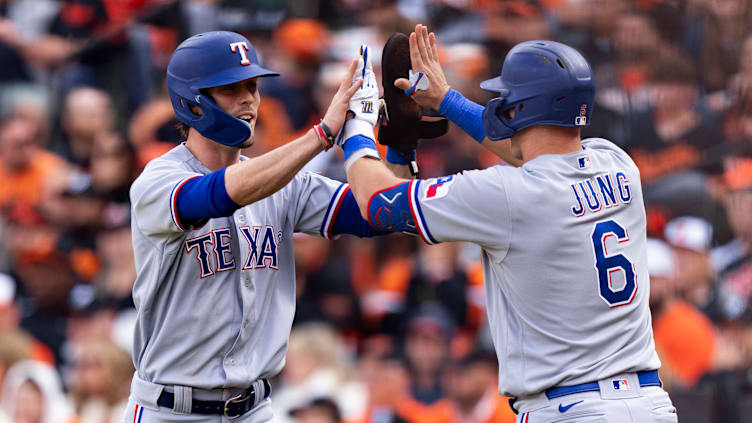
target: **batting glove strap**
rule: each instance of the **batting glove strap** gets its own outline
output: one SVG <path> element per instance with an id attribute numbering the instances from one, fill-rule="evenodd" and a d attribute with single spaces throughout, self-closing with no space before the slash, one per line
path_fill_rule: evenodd
<path id="1" fill-rule="evenodd" d="M 356 135 L 346 139 L 343 148 L 345 155 L 345 171 L 347 172 L 353 163 L 360 158 L 365 157 L 369 157 L 380 160 L 381 158 L 374 141 L 372 137 Z"/>
<path id="2" fill-rule="evenodd" d="M 370 138 L 373 143 L 374 137 L 374 127 L 369 123 L 365 121 L 356 119 L 350 119 L 345 122 L 337 140 L 337 145 L 342 145 L 344 150 L 344 144 L 356 135 L 360 135 L 364 137 Z"/>

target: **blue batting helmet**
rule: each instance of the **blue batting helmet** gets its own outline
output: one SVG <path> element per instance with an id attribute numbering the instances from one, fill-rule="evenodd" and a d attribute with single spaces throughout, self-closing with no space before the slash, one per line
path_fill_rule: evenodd
<path id="1" fill-rule="evenodd" d="M 485 108 L 482 115 L 485 133 L 492 141 L 509 138 L 522 129 L 535 125 L 550 125 L 576 127 L 583 127 L 589 124 L 594 102 L 595 85 L 592 71 L 588 63 L 579 52 L 568 46 L 557 42 L 536 40 L 519 43 L 511 49 L 505 58 L 500 76 L 480 83 L 481 88 L 499 93 L 499 97 L 490 101 Z M 506 112 L 514 108 L 514 118 Z"/>
<path id="2" fill-rule="evenodd" d="M 173 109 L 178 120 L 195 129 L 204 136 L 217 142 L 230 146 L 236 146 L 247 140 L 251 135 L 251 128 L 248 123 L 233 116 L 220 109 L 211 97 L 202 93 L 202 89 L 231 84 L 255 77 L 270 76 L 278 76 L 278 74 L 260 66 L 254 47 L 244 36 L 233 32 L 223 31 L 213 31 L 192 36 L 181 43 L 172 55 L 167 68 L 167 85 Z M 200 107 L 203 113 L 199 116 L 191 111 L 190 105 Z"/>

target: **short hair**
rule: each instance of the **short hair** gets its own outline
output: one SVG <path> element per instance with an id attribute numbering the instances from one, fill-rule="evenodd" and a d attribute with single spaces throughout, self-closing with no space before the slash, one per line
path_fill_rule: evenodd
<path id="1" fill-rule="evenodd" d="M 180 121 L 178 121 L 175 126 L 179 131 L 183 139 L 187 139 L 189 131 L 191 127 L 184 123 Z"/>

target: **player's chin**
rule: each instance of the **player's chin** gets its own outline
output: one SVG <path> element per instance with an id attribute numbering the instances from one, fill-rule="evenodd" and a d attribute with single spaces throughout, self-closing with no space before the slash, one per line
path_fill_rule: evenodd
<path id="1" fill-rule="evenodd" d="M 254 138 L 255 132 L 254 130 L 252 134 L 246 141 L 245 141 L 239 145 L 239 148 L 243 149 L 251 147 L 254 143 L 255 137 Z"/>
<path id="2" fill-rule="evenodd" d="M 252 137 L 247 140 L 239 145 L 239 148 L 243 149 L 248 148 L 252 146 L 254 142 L 253 137 Z"/>

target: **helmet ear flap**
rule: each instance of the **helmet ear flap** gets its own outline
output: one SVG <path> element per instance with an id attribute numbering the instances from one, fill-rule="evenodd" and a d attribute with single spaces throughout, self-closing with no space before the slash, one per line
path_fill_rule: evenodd
<path id="1" fill-rule="evenodd" d="M 194 120 L 194 128 L 205 137 L 229 146 L 238 146 L 250 138 L 252 133 L 250 125 L 246 122 L 235 118 L 227 113 L 218 106 L 209 95 L 199 95 L 195 97 L 203 114 Z"/>
<path id="2" fill-rule="evenodd" d="M 497 108 L 496 112 L 500 120 L 504 122 L 509 122 L 517 116 L 516 107 L 511 106 L 504 108 Z M 522 111 L 523 104 L 521 103 L 517 106 L 519 106 L 519 111 Z"/>
<path id="3" fill-rule="evenodd" d="M 196 95 L 193 102 L 175 93 L 170 93 L 171 101 L 178 120 L 195 129 L 205 137 L 229 146 L 238 146 L 251 137 L 251 128 L 249 124 L 228 114 L 217 105 L 210 96 L 202 94 Z M 191 105 L 201 108 L 202 114 L 198 115 L 191 109 Z"/>
<path id="4" fill-rule="evenodd" d="M 194 104 L 186 100 L 182 97 L 178 97 L 177 100 L 181 109 L 182 113 L 184 113 L 192 115 L 195 119 L 198 119 L 202 116 L 196 113 L 195 113 L 191 106 L 194 106 Z M 200 105 L 195 105 L 195 106 L 200 108 Z"/>
<path id="5" fill-rule="evenodd" d="M 498 97 L 491 100 L 484 109 L 482 115 L 483 126 L 486 136 L 493 141 L 509 138 L 514 134 L 514 130 L 507 125 L 504 118 L 504 113 L 508 108 L 506 105 L 506 98 Z"/>

